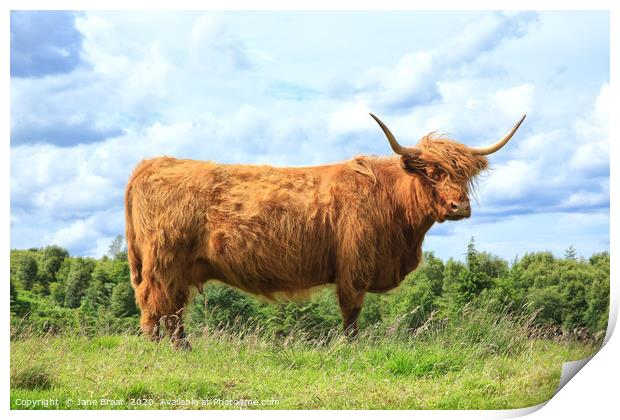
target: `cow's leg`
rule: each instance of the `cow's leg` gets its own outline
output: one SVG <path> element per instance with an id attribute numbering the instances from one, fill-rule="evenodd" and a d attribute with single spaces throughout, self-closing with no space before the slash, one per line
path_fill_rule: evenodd
<path id="1" fill-rule="evenodd" d="M 160 341 L 160 317 L 157 311 L 157 300 L 155 297 L 158 293 L 154 289 L 153 284 L 149 281 L 145 281 L 135 288 L 136 300 L 141 313 L 140 322 L 141 329 L 145 336 L 154 341 Z"/>
<path id="2" fill-rule="evenodd" d="M 366 291 L 364 290 L 348 291 L 341 287 L 337 287 L 337 296 L 343 320 L 343 327 L 345 335 L 350 338 L 355 338 L 358 334 L 359 331 L 358 326 L 358 320 L 363 304 Z"/>
<path id="3" fill-rule="evenodd" d="M 346 212 L 343 216 L 338 234 L 341 244 L 337 251 L 338 264 L 339 268 L 335 279 L 337 296 L 343 320 L 344 334 L 351 338 L 357 337 L 358 331 L 358 320 L 362 307 L 365 295 L 369 287 L 374 271 L 374 261 L 376 261 L 375 248 L 378 241 L 373 238 L 372 233 L 359 224 L 359 220 L 363 220 L 366 215 Z"/>
<path id="4" fill-rule="evenodd" d="M 160 341 L 160 318 L 153 314 L 151 314 L 143 309 L 141 311 L 140 325 L 143 332 L 147 337 L 156 342 Z"/>
<path id="5" fill-rule="evenodd" d="M 170 336 L 172 344 L 175 349 L 187 350 L 191 350 L 191 346 L 187 338 L 184 328 L 182 316 L 182 310 L 177 314 L 167 315 L 164 317 L 167 330 Z"/>
<path id="6" fill-rule="evenodd" d="M 161 264 L 155 266 L 156 259 L 149 254 L 150 258 L 146 258 L 141 271 L 142 282 L 136 287 L 136 299 L 141 311 L 141 317 L 140 322 L 143 333 L 154 341 L 160 341 L 160 323 L 163 322 L 175 348 L 189 348 L 183 326 L 182 319 L 183 311 L 188 297 L 187 288 L 182 286 L 183 275 L 182 271 L 167 269 Z"/>
<path id="7" fill-rule="evenodd" d="M 170 311 L 163 317 L 166 327 L 168 333 L 175 349 L 191 350 L 191 348 L 184 329 L 183 320 L 183 314 L 189 295 L 187 291 L 178 291 Z"/>

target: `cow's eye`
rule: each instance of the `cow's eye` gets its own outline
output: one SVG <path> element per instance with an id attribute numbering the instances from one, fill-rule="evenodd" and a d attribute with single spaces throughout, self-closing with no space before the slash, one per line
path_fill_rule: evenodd
<path id="1" fill-rule="evenodd" d="M 435 181 L 439 181 L 443 180 L 447 176 L 445 172 L 439 171 L 435 171 L 432 175 L 432 177 Z"/>

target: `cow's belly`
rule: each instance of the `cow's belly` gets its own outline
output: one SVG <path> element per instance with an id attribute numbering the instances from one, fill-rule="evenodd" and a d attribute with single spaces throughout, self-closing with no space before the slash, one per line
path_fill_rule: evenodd
<path id="1" fill-rule="evenodd" d="M 215 268 L 212 278 L 252 294 L 268 296 L 275 293 L 293 294 L 333 282 L 335 265 L 332 257 L 329 232 L 316 221 L 309 223 L 294 223 L 290 220 L 302 220 L 302 216 L 288 213 L 268 221 L 260 219 L 239 222 L 235 225 L 227 225 L 211 226 L 198 251 L 202 259 Z"/>
<path id="2" fill-rule="evenodd" d="M 231 286 L 252 294 L 271 298 L 277 295 L 290 296 L 290 297 L 307 295 L 312 290 L 320 286 L 328 285 L 328 281 L 321 280 L 307 279 L 297 282 L 293 284 L 285 280 L 270 278 L 255 278 L 247 279 L 247 278 L 242 281 L 234 280 L 224 280 L 223 282 Z"/>
<path id="3" fill-rule="evenodd" d="M 333 275 L 326 270 L 313 270 L 309 266 L 305 271 L 292 276 L 287 276 L 275 265 L 262 267 L 241 265 L 228 266 L 221 262 L 213 263 L 202 259 L 197 261 L 195 265 L 193 283 L 201 290 L 202 284 L 210 280 L 216 280 L 230 286 L 251 294 L 265 296 L 270 298 L 275 294 L 282 294 L 291 296 L 304 294 L 310 290 L 333 282 Z"/>

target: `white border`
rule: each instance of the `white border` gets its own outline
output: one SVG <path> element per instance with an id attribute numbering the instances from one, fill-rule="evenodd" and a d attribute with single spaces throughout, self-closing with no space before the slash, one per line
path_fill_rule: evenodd
<path id="1" fill-rule="evenodd" d="M 618 82 L 619 12 L 618 1 L 604 0 L 574 1 L 548 0 L 544 2 L 530 0 L 506 1 L 471 0 L 465 3 L 457 0 L 414 1 L 394 0 L 371 1 L 367 0 L 348 1 L 322 0 L 292 2 L 284 0 L 262 0 L 260 4 L 246 0 L 229 0 L 225 2 L 201 2 L 189 0 L 161 1 L 112 0 L 97 3 L 73 0 L 55 1 L 30 0 L 18 1 L 8 0 L 1 14 L 0 50 L 2 54 L 0 72 L 5 94 L 0 106 L 0 126 L 2 130 L 2 162 L 0 170 L 4 179 L 0 186 L 0 212 L 4 221 L 0 242 L 4 251 L 0 257 L 0 271 L 7 277 L 9 272 L 9 230 L 10 226 L 9 187 L 10 155 L 9 151 L 10 123 L 9 107 L 10 103 L 9 52 L 10 48 L 9 25 L 9 9 L 137 10 L 200 10 L 204 9 L 219 10 L 529 10 L 611 10 L 611 81 L 612 96 L 616 103 L 619 96 Z M 546 404 L 528 409 L 493 411 L 383 411 L 379 414 L 375 411 L 323 411 L 319 413 L 307 411 L 180 412 L 174 415 L 200 418 L 225 416 L 230 417 L 283 417 L 296 416 L 310 418 L 317 415 L 328 417 L 379 415 L 391 417 L 412 418 L 504 418 L 520 416 L 536 410 L 530 417 L 536 419 L 559 418 L 609 418 L 612 413 L 617 413 L 617 390 L 620 363 L 617 357 L 620 346 L 618 339 L 611 334 L 618 315 L 618 287 L 616 277 L 618 270 L 618 260 L 613 258 L 618 247 L 617 223 L 620 195 L 617 187 L 618 167 L 612 163 L 610 178 L 611 189 L 610 250 L 611 256 L 611 298 L 610 323 L 606 344 L 594 358 L 553 398 Z M 2 359 L 3 387 L 0 402 L 2 411 L 13 417 L 83 417 L 85 412 L 29 412 L 9 410 L 9 366 L 10 348 L 8 328 L 9 322 L 9 308 L 7 304 L 1 313 L 0 325 L 3 329 Z M 617 135 L 620 115 L 615 109 L 611 118 L 611 162 L 617 162 L 619 157 Z M 151 416 L 165 418 L 170 417 L 170 411 L 148 412 L 121 411 L 113 413 L 114 417 L 131 418 Z M 8 300 L 9 284 L 6 278 L 1 284 L 3 297 Z M 108 412 L 89 412 L 92 417 L 110 417 Z"/>

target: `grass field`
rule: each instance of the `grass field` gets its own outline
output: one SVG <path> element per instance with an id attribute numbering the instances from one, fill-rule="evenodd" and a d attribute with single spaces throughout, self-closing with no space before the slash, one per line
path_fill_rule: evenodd
<path id="1" fill-rule="evenodd" d="M 367 333 L 351 343 L 337 333 L 317 341 L 299 337 L 266 337 L 258 333 L 237 334 L 221 331 L 192 339 L 193 350 L 189 352 L 174 352 L 166 339 L 157 345 L 141 337 L 124 335 L 89 338 L 77 336 L 53 337 L 22 337 L 11 341 L 11 408 L 76 408 L 169 409 L 184 408 L 233 409 L 502 409 L 532 406 L 548 400 L 558 385 L 562 362 L 584 358 L 594 353 L 599 345 L 566 340 L 561 341 L 528 337 L 525 330 L 496 321 L 477 323 L 473 322 L 436 331 L 425 331 L 405 338 Z"/>

